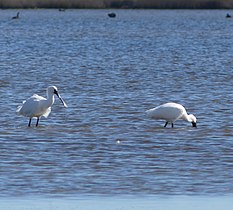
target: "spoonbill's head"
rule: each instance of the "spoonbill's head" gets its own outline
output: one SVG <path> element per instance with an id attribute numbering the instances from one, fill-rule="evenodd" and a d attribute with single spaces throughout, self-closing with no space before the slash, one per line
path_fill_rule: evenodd
<path id="1" fill-rule="evenodd" d="M 190 114 L 189 117 L 193 127 L 197 127 L 197 121 L 196 117 L 192 114 Z"/>
<path id="2" fill-rule="evenodd" d="M 47 90 L 48 95 L 53 95 L 53 94 L 57 95 L 57 96 L 60 100 L 64 106 L 64 107 L 68 107 L 67 106 L 65 102 L 62 98 L 58 92 L 58 90 L 56 86 L 49 86 Z"/>

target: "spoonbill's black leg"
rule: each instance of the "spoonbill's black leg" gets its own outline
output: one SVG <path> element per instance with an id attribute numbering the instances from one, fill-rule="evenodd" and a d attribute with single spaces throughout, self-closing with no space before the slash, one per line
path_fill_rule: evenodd
<path id="1" fill-rule="evenodd" d="M 174 125 L 172 122 L 172 127 L 173 129 Z"/>
<path id="2" fill-rule="evenodd" d="M 39 121 L 39 117 L 37 117 L 36 127 L 37 126 L 38 126 Z"/>
<path id="3" fill-rule="evenodd" d="M 168 122 L 166 122 L 164 126 L 165 128 L 167 126 Z"/>
<path id="4" fill-rule="evenodd" d="M 31 117 L 29 120 L 28 127 L 30 127 L 31 123 Z"/>

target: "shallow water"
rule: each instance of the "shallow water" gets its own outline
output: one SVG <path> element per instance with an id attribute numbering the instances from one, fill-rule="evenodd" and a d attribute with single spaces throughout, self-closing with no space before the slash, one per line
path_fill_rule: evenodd
<path id="1" fill-rule="evenodd" d="M 102 197 L 94 198 L 93 197 L 74 199 L 45 199 L 35 200 L 34 198 L 22 199 L 1 199 L 0 207 L 3 209 L 14 210 L 42 210 L 46 209 L 53 210 L 73 210 L 77 209 L 88 210 L 104 210 L 102 209 L 109 210 L 139 210 L 143 209 L 150 210 L 159 209 L 168 210 L 172 209 L 177 210 L 203 210 L 201 209 L 210 210 L 217 210 L 219 209 L 228 210 L 232 209 L 232 197 L 202 197 L 176 196 L 174 197 L 166 197 L 168 198 L 160 197 L 161 198 L 147 197 L 136 198 L 130 197 L 120 197 L 116 198 L 108 197 L 100 198 Z M 14 205 L 11 204 L 14 203 Z"/>
<path id="2" fill-rule="evenodd" d="M 117 18 L 111 19 L 107 17 L 108 10 L 68 10 L 62 13 L 55 10 L 20 10 L 20 20 L 11 20 L 17 10 L 2 10 L 0 14 L 0 94 L 1 98 L 0 139 L 0 196 L 60 196 L 113 195 L 225 195 L 233 194 L 233 163 L 232 66 L 233 20 L 224 18 L 226 11 L 190 10 L 117 10 Z M 35 119 L 31 128 L 27 127 L 28 119 L 16 115 L 15 110 L 21 102 L 35 93 L 45 96 L 45 88 L 50 85 L 57 85 L 61 95 L 68 105 L 67 109 L 63 107 L 59 100 L 56 100 L 49 118 L 40 120 L 39 127 L 35 127 Z M 164 122 L 147 119 L 144 111 L 169 101 L 174 101 L 183 104 L 189 113 L 194 114 L 198 120 L 196 130 L 188 123 L 180 121 L 175 123 L 175 128 L 163 128 Z"/>

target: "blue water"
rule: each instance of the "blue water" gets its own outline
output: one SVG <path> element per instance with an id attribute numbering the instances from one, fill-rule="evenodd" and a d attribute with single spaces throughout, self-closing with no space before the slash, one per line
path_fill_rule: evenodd
<path id="1" fill-rule="evenodd" d="M 159 209 L 168 210 L 172 209 L 177 210 L 203 210 L 201 209 L 210 210 L 216 210 L 220 209 L 227 210 L 231 210 L 233 202 L 231 197 L 226 196 L 220 199 L 215 197 L 211 198 L 207 197 L 203 198 L 192 196 L 191 197 L 187 196 L 173 197 L 163 198 L 153 198 L 149 197 L 137 198 L 125 198 L 120 197 L 116 198 L 109 197 L 105 198 L 100 198 L 96 199 L 91 197 L 79 199 L 53 199 L 55 198 L 46 199 L 44 198 L 40 200 L 30 199 L 25 200 L 23 199 L 1 199 L 0 205 L 2 209 L 15 210 L 42 210 L 46 209 L 53 210 L 73 210 L 77 209 L 88 210 L 104 210 L 119 210 L 117 209 L 126 210 L 139 210 L 143 209 L 150 210 Z"/>
<path id="2" fill-rule="evenodd" d="M 110 10 L 67 10 L 63 13 L 56 10 L 20 10 L 20 17 L 17 21 L 10 18 L 16 14 L 17 10 L 0 10 L 0 95 L 1 99 L 0 136 L 0 197 L 31 196 L 48 197 L 59 196 L 72 197 L 90 195 L 102 196 L 129 195 L 139 196 L 183 195 L 210 196 L 229 195 L 233 194 L 233 121 L 232 108 L 233 102 L 232 83 L 233 75 L 232 66 L 233 20 L 225 18 L 226 10 L 116 10 L 117 18 L 108 18 L 107 14 Z M 50 85 L 56 85 L 69 108 L 64 108 L 58 99 L 54 102 L 50 116 L 46 119 L 42 118 L 38 127 L 32 121 L 32 127 L 27 127 L 28 119 L 15 114 L 17 105 L 35 93 L 46 97 L 45 89 Z M 146 110 L 169 101 L 177 102 L 183 104 L 189 112 L 197 116 L 197 128 L 192 128 L 190 123 L 177 121 L 174 128 L 162 128 L 165 122 L 148 119 L 145 115 Z"/>

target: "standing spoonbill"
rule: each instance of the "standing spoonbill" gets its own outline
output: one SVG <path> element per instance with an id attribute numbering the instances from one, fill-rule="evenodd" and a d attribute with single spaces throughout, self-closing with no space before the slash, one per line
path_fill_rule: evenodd
<path id="1" fill-rule="evenodd" d="M 174 126 L 173 123 L 177 120 L 181 119 L 191 123 L 193 127 L 196 127 L 196 121 L 197 121 L 195 116 L 191 114 L 187 114 L 186 110 L 185 109 L 182 105 L 175 103 L 166 103 L 164 104 L 159 106 L 152 109 L 146 111 L 147 116 L 153 119 L 162 119 L 166 121 L 164 127 L 166 127 L 168 123 L 171 123 L 173 129 Z"/>
<path id="2" fill-rule="evenodd" d="M 47 99 L 43 97 L 36 94 L 35 94 L 26 100 L 25 100 L 21 106 L 19 106 L 16 112 L 20 115 L 22 115 L 26 117 L 29 117 L 29 121 L 28 125 L 30 128 L 32 118 L 35 117 L 37 118 L 36 126 L 38 126 L 39 120 L 41 116 L 47 118 L 51 111 L 51 107 L 55 101 L 54 94 L 56 94 L 63 104 L 65 108 L 66 107 L 68 106 L 66 104 L 59 94 L 56 86 L 49 86 L 47 89 Z"/>

